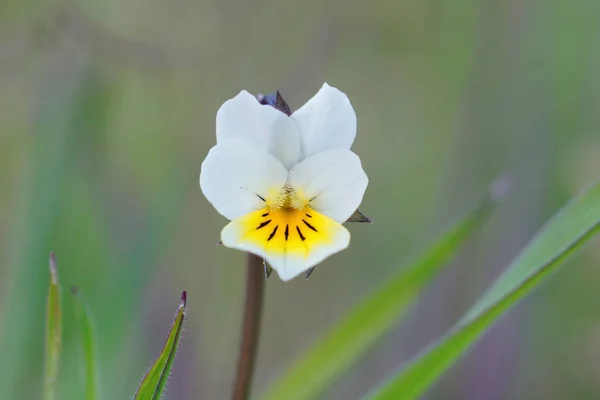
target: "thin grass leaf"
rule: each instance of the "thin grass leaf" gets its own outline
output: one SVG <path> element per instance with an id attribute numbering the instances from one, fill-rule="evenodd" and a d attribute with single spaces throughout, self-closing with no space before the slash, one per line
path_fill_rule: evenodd
<path id="1" fill-rule="evenodd" d="M 27 399 L 30 386 L 23 384 L 40 365 L 39 354 L 43 352 L 43 342 L 38 339 L 39 332 L 44 330 L 44 308 L 39 306 L 44 303 L 47 288 L 43 279 L 39 279 L 40 266 L 47 262 L 49 246 L 56 244 L 60 223 L 60 215 L 57 211 L 68 197 L 66 176 L 72 159 L 69 155 L 75 150 L 72 139 L 81 137 L 81 130 L 74 129 L 72 125 L 79 101 L 86 96 L 87 86 L 83 76 L 84 69 L 81 60 L 66 56 L 64 52 L 58 51 L 52 54 L 38 84 L 33 84 L 31 102 L 31 142 L 25 148 L 24 159 L 27 173 L 22 177 L 22 190 L 17 198 L 17 216 L 10 236 L 15 235 L 14 246 L 16 258 L 8 266 L 12 273 L 2 276 L 3 291 L 0 312 L 3 327 L 0 331 L 0 353 L 5 361 L 10 359 L 10 363 L 0 363 L 0 388 L 4 399 Z"/>
<path id="2" fill-rule="evenodd" d="M 61 348 L 62 343 L 61 339 L 62 331 L 62 315 L 60 299 L 60 289 L 54 252 L 51 252 L 49 259 L 49 263 L 50 277 L 47 300 L 46 317 L 45 342 L 45 354 L 43 396 L 44 400 L 52 400 L 55 398 L 56 384 L 59 371 Z"/>
<path id="3" fill-rule="evenodd" d="M 76 287 L 72 287 L 71 291 L 73 295 L 75 303 L 75 310 L 78 322 L 82 356 L 84 365 L 85 387 L 85 400 L 95 400 L 99 397 L 98 374 L 99 370 L 98 365 L 98 359 L 96 345 L 96 337 L 93 320 L 89 308 Z"/>
<path id="4" fill-rule="evenodd" d="M 344 317 L 322 338 L 302 355 L 279 381 L 261 398 L 267 400 L 303 400 L 315 398 L 335 379 L 340 376 L 399 320 L 421 291 L 454 256 L 464 243 L 480 226 L 490 213 L 497 201 L 503 193 L 498 193 L 496 184 L 489 194 L 475 210 L 448 231 L 415 262 L 390 280 L 380 289 L 361 302 Z"/>
<path id="5" fill-rule="evenodd" d="M 181 298 L 180 304 L 164 348 L 155 362 L 144 378 L 135 395 L 135 400 L 156 400 L 160 399 L 165 389 L 176 354 L 180 340 L 184 322 L 187 298 L 186 292 L 184 291 Z"/>
<path id="6" fill-rule="evenodd" d="M 367 398 L 374 400 L 406 400 L 417 399 L 427 391 L 445 371 L 457 361 L 507 310 L 540 285 L 546 277 L 557 270 L 564 260 L 600 231 L 600 184 L 599 182 L 575 198 L 553 217 L 538 233 L 491 288 L 452 331 L 418 356 Z"/>

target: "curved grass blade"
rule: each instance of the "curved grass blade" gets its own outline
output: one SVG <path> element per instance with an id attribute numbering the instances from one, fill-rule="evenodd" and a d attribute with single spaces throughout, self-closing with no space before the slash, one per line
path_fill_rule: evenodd
<path id="1" fill-rule="evenodd" d="M 98 384 L 98 361 L 95 337 L 96 337 L 94 326 L 89 308 L 76 287 L 72 287 L 71 291 L 75 300 L 75 310 L 79 327 L 80 336 L 84 366 L 85 386 L 85 400 L 95 400 L 99 397 L 98 393 L 99 389 Z"/>
<path id="2" fill-rule="evenodd" d="M 48 291 L 46 314 L 45 345 L 45 360 L 44 373 L 43 400 L 53 400 L 55 397 L 55 391 L 59 368 L 62 343 L 61 337 L 62 333 L 62 315 L 60 299 L 60 289 L 54 252 L 50 252 L 49 261 L 50 279 Z"/>
<path id="3" fill-rule="evenodd" d="M 547 276 L 555 271 L 567 257 L 600 231 L 600 184 L 599 182 L 575 198 L 553 217 L 538 233 L 491 288 L 451 332 L 415 358 L 371 395 L 366 398 L 373 400 L 410 400 L 419 398 L 452 365 L 511 307 L 536 288 Z"/>
<path id="4" fill-rule="evenodd" d="M 498 193 L 492 188 L 489 195 L 463 220 L 449 230 L 415 262 L 390 280 L 380 289 L 361 302 L 344 317 L 322 338 L 302 355 L 287 372 L 262 398 L 266 400 L 303 400 L 315 398 L 335 379 L 340 376 L 402 317 L 404 313 L 421 291 L 453 257 L 465 242 L 480 226 L 490 213 L 503 193 Z"/>
<path id="5" fill-rule="evenodd" d="M 160 399 L 165 389 L 175 357 L 178 345 L 180 341 L 185 315 L 187 296 L 185 291 L 183 291 L 180 304 L 164 348 L 155 362 L 144 378 L 135 395 L 135 400 L 156 400 Z"/>

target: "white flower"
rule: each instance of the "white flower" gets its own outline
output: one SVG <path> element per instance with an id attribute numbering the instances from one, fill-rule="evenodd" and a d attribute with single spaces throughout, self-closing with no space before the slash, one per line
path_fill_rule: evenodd
<path id="1" fill-rule="evenodd" d="M 221 240 L 225 246 L 249 252 L 265 258 L 284 282 L 291 279 L 319 263 L 329 256 L 349 246 L 350 234 L 342 224 L 357 210 L 369 181 L 362 167 L 359 157 L 350 150 L 356 134 L 356 115 L 346 95 L 337 89 L 324 84 L 320 91 L 301 108 L 289 116 L 270 106 L 261 105 L 254 96 L 244 91 L 222 105 L 217 114 L 216 123 L 217 145 L 210 150 L 201 167 L 200 186 L 205 196 L 216 210 L 231 221 L 221 232 Z"/>

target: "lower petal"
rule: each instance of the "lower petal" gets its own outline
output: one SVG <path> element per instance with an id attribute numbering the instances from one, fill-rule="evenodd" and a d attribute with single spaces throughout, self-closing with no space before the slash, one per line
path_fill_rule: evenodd
<path id="1" fill-rule="evenodd" d="M 329 256 L 346 248 L 350 241 L 350 235 L 347 229 L 334 220 L 307 207 L 300 209 L 284 208 L 274 209 L 266 207 L 261 210 L 247 214 L 230 222 L 223 230 L 221 234 L 222 241 L 225 246 L 249 252 L 265 258 L 282 280 L 286 281 L 293 278 L 319 263 Z"/>

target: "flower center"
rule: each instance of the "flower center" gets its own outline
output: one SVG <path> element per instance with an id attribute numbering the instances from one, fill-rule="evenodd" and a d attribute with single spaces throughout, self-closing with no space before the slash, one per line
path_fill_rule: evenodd
<path id="1" fill-rule="evenodd" d="M 240 221 L 242 225 L 243 239 L 256 245 L 270 252 L 281 254 L 285 253 L 294 254 L 304 257 L 308 257 L 315 247 L 330 244 L 333 230 L 338 224 L 329 218 L 317 212 L 307 205 L 303 205 L 296 200 L 293 195 L 289 195 L 281 201 L 281 206 L 267 205 L 262 209 L 249 214 Z M 300 209 L 295 207 L 300 204 Z"/>
<path id="2" fill-rule="evenodd" d="M 330 245 L 340 226 L 336 221 L 312 209 L 309 204 L 311 199 L 303 195 L 302 192 L 286 184 L 283 188 L 271 190 L 266 199 L 259 196 L 264 202 L 264 207 L 259 210 L 250 213 L 238 220 L 242 241 L 262 249 L 270 254 L 280 254 L 294 255 L 302 257 L 309 257 L 315 249 Z"/>
<path id="3" fill-rule="evenodd" d="M 265 201 L 272 210 L 283 209 L 283 210 L 288 209 L 301 210 L 309 204 L 309 200 L 304 199 L 298 191 L 289 185 L 287 183 L 282 189 L 272 191 L 268 199 Z"/>

